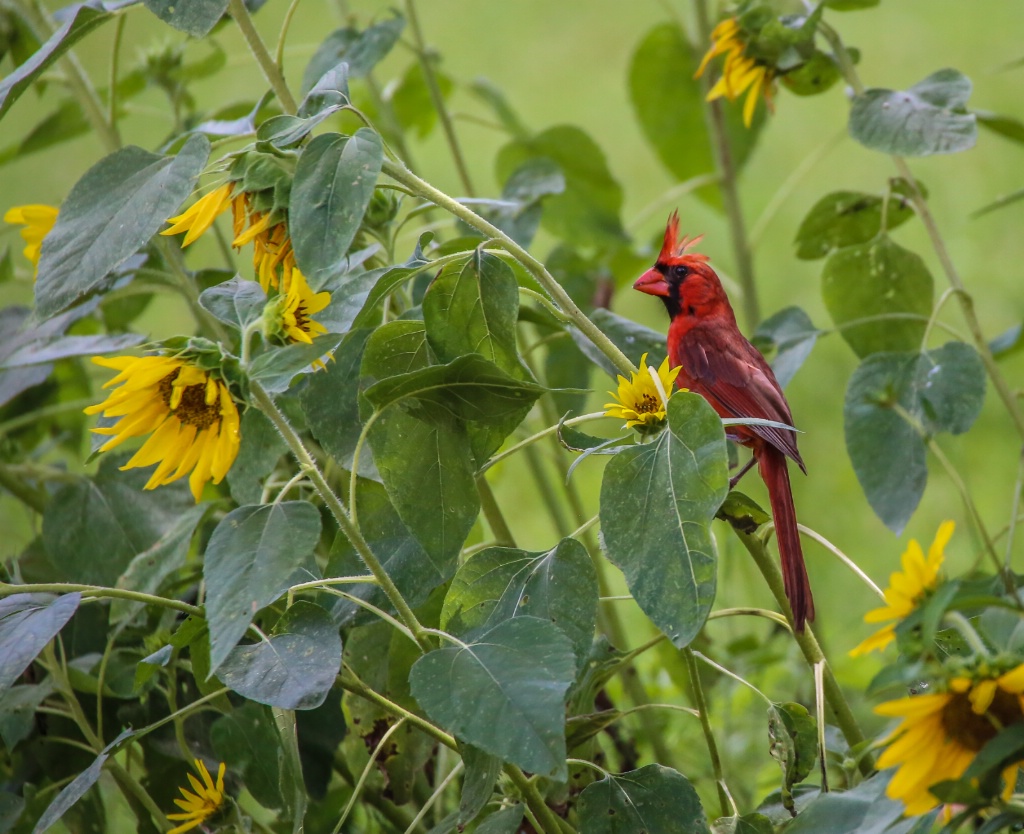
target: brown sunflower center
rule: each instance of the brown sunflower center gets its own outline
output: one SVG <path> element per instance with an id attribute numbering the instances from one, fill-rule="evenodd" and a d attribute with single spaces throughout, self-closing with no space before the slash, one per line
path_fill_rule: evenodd
<path id="1" fill-rule="evenodd" d="M 295 325 L 296 327 L 304 332 L 308 332 L 307 326 L 310 320 L 304 304 L 299 303 L 294 311 Z"/>
<path id="2" fill-rule="evenodd" d="M 1019 700 L 1016 696 L 1001 689 L 997 689 L 991 705 L 985 714 L 979 715 L 974 712 L 967 693 L 955 693 L 941 712 L 942 726 L 948 737 L 966 749 L 977 752 L 1003 728 L 1024 719 Z"/>
<path id="3" fill-rule="evenodd" d="M 206 384 L 195 384 L 184 387 L 180 401 L 174 412 L 175 416 L 184 424 L 195 426 L 199 432 L 219 422 L 220 418 L 219 398 L 209 405 L 206 401 Z M 169 410 L 173 392 L 173 384 L 180 373 L 180 369 L 176 369 L 159 382 L 158 389 L 163 402 Z"/>
<path id="4" fill-rule="evenodd" d="M 645 393 L 637 400 L 634 406 L 634 410 L 638 413 L 656 413 L 661 410 L 662 404 L 658 398 L 649 393 Z"/>

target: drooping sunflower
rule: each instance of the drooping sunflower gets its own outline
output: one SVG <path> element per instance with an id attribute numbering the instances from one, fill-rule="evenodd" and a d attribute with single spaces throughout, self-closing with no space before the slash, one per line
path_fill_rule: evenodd
<path id="1" fill-rule="evenodd" d="M 328 332 L 324 326 L 312 319 L 313 315 L 322 311 L 330 304 L 331 294 L 325 291 L 314 294 L 303 275 L 296 267 L 288 273 L 287 289 L 281 297 L 281 324 L 285 337 L 292 342 L 300 342 L 311 344 L 315 337 Z"/>
<path id="2" fill-rule="evenodd" d="M 184 787 L 178 788 L 184 798 L 173 800 L 183 812 L 167 814 L 167 819 L 173 821 L 184 820 L 181 824 L 172 829 L 168 834 L 182 834 L 203 824 L 219 811 L 224 801 L 224 778 L 226 767 L 224 762 L 219 765 L 216 783 L 212 778 L 204 762 L 198 758 L 193 761 L 202 781 L 188 773 L 188 780 L 195 794 Z"/>
<path id="3" fill-rule="evenodd" d="M 120 372 L 103 387 L 118 386 L 104 402 L 85 408 L 87 415 L 100 413 L 109 418 L 119 418 L 115 425 L 91 429 L 94 433 L 112 436 L 99 449 L 106 451 L 133 437 L 151 435 L 122 469 L 159 464 L 145 485 L 146 490 L 178 480 L 190 471 L 189 485 L 197 503 L 207 482 L 220 483 L 237 457 L 240 441 L 240 421 L 237 407 L 225 382 L 183 358 L 157 355 L 140 357 L 92 358 L 93 363 Z"/>
<path id="4" fill-rule="evenodd" d="M 279 285 L 278 267 L 295 267 L 294 254 L 284 213 L 280 210 L 269 208 L 265 210 L 256 207 L 264 197 L 243 190 L 239 181 L 230 181 L 203 196 L 183 212 L 167 221 L 171 226 L 159 233 L 166 236 L 187 233 L 181 245 L 186 248 L 200 238 L 212 225 L 216 219 L 230 208 L 232 212 L 233 230 L 232 247 L 239 249 L 248 244 L 253 243 L 253 265 L 264 291 Z"/>
<path id="5" fill-rule="evenodd" d="M 775 72 L 773 68 L 748 55 L 743 31 L 735 17 L 730 17 L 719 23 L 712 32 L 712 44 L 704 56 L 694 77 L 701 77 L 711 60 L 721 54 L 726 55 L 720 78 L 707 95 L 707 100 L 711 101 L 723 96 L 734 102 L 749 88 L 743 110 L 744 126 L 750 127 L 759 97 L 763 97 L 769 110 L 773 108 L 772 100 Z"/>
<path id="6" fill-rule="evenodd" d="M 877 649 L 882 650 L 895 639 L 895 629 L 899 622 L 911 614 L 928 597 L 938 584 L 940 571 L 944 558 L 944 550 L 954 531 L 954 521 L 941 523 L 926 558 L 920 545 L 915 539 L 911 539 L 902 557 L 902 572 L 896 571 L 891 574 L 889 587 L 884 592 L 887 605 L 868 612 L 864 618 L 867 623 L 891 622 L 850 651 L 850 655 L 856 657 Z"/>
<path id="7" fill-rule="evenodd" d="M 20 224 L 24 226 L 19 232 L 26 244 L 22 254 L 34 265 L 34 278 L 37 274 L 41 250 L 42 241 L 55 225 L 58 214 L 58 208 L 43 204 L 28 204 L 10 208 L 4 215 L 4 222 L 11 224 Z"/>
<path id="8" fill-rule="evenodd" d="M 647 352 L 640 359 L 640 372 L 632 372 L 630 381 L 619 374 L 617 392 L 607 392 L 617 401 L 603 405 L 607 416 L 626 420 L 626 428 L 639 427 L 641 431 L 660 425 L 665 420 L 668 398 L 681 367 L 670 368 L 667 356 L 657 371 L 647 364 Z"/>
<path id="9" fill-rule="evenodd" d="M 1000 729 L 1024 722 L 1024 663 L 998 676 L 991 673 L 972 678 L 956 677 L 949 681 L 945 691 L 915 695 L 880 704 L 874 711 L 878 714 L 902 719 L 897 728 L 886 740 L 887 747 L 878 760 L 879 768 L 898 767 L 886 790 L 887 796 L 904 802 L 906 815 L 922 815 L 941 802 L 929 789 L 942 781 L 960 778 L 986 743 L 996 736 Z M 1005 799 L 1013 792 L 1021 762 L 1017 761 L 1003 770 Z"/>

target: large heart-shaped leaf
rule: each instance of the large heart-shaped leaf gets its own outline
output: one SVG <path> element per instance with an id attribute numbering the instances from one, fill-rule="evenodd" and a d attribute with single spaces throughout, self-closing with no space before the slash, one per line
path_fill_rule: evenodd
<path id="1" fill-rule="evenodd" d="M 621 568 L 634 599 L 651 619 L 679 648 L 687 645 L 701 629 L 716 595 L 716 559 L 710 524 L 728 492 L 727 454 L 721 421 L 704 398 L 694 393 L 677 392 L 668 403 L 668 427 L 653 441 L 620 451 L 608 464 L 601 487 L 600 514 L 605 549 L 612 562 Z"/>
<path id="2" fill-rule="evenodd" d="M 696 791 L 685 777 L 673 769 L 653 763 L 638 770 L 620 774 L 612 774 L 587 786 L 580 795 L 579 810 L 581 829 L 589 834 L 709 834 L 706 817 Z"/>
<path id="3" fill-rule="evenodd" d="M 561 780 L 566 777 L 565 716 L 565 695 L 575 676 L 575 660 L 570 640 L 550 622 L 533 617 L 518 617 L 499 624 L 468 645 L 438 649 L 420 658 L 413 666 L 410 678 L 413 696 L 432 719 L 466 742 L 527 770 Z"/>
<path id="4" fill-rule="evenodd" d="M 0 694 L 7 691 L 42 650 L 70 619 L 77 609 L 81 599 L 80 593 L 69 593 L 56 598 L 32 594 L 15 594 L 0 600 Z"/>

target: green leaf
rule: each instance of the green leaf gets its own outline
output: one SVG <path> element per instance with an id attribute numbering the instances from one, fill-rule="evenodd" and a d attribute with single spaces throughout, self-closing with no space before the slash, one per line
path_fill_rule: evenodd
<path id="1" fill-rule="evenodd" d="M 978 124 L 990 131 L 1020 144 L 1024 144 L 1024 122 L 1014 117 L 983 111 L 974 111 Z"/>
<path id="2" fill-rule="evenodd" d="M 736 490 L 731 490 L 717 513 L 716 517 L 726 521 L 735 528 L 746 533 L 753 533 L 757 528 L 771 520 L 771 516 L 758 504 L 745 494 Z"/>
<path id="3" fill-rule="evenodd" d="M 96 287 L 104 277 L 123 263 L 165 225 L 166 221 L 189 195 L 209 156 L 210 143 L 203 135 L 192 135 L 175 157 L 153 154 L 134 146 L 125 147 L 99 161 L 74 185 L 61 207 L 56 224 L 45 240 L 40 257 L 38 279 L 35 285 L 37 313 L 44 318 L 59 312 Z"/>
<path id="4" fill-rule="evenodd" d="M 837 191 L 824 196 L 812 207 L 801 223 L 796 235 L 797 257 L 808 261 L 824 257 L 836 249 L 870 241 L 882 232 L 882 211 L 884 200 L 881 196 L 851 191 Z M 907 189 L 904 181 L 898 180 L 886 208 L 886 227 L 889 231 L 901 225 L 913 216 L 914 212 L 906 193 Z"/>
<path id="5" fill-rule="evenodd" d="M 816 95 L 827 90 L 842 78 L 842 72 L 835 59 L 831 55 L 816 49 L 812 56 L 795 69 L 787 72 L 781 76 L 781 82 L 789 91 L 797 95 L 804 96 Z"/>
<path id="6" fill-rule="evenodd" d="M 327 364 L 326 369 L 309 376 L 300 393 L 300 402 L 311 432 L 336 463 L 348 471 L 352 466 L 355 448 L 362 431 L 363 424 L 360 419 L 358 402 L 360 366 L 368 338 L 373 331 L 364 328 L 351 331 L 344 337 L 335 355 L 335 361 Z M 364 477 L 379 479 L 370 447 L 365 446 L 360 453 L 359 474 Z"/>
<path id="7" fill-rule="evenodd" d="M 312 343 L 297 342 L 283 347 L 271 347 L 252 361 L 249 371 L 250 380 L 259 382 L 270 394 L 281 393 L 290 388 L 295 377 L 300 374 L 309 374 L 317 372 L 313 364 L 319 361 L 327 362 L 342 339 L 341 334 L 325 333 L 313 339 Z"/>
<path id="8" fill-rule="evenodd" d="M 0 119 L 29 86 L 41 76 L 47 69 L 80 40 L 115 15 L 105 9 L 102 3 L 94 2 L 80 4 L 55 33 L 26 60 L 0 82 Z"/>
<path id="9" fill-rule="evenodd" d="M 0 361 L 0 368 L 6 369 L 47 363 L 71 357 L 119 352 L 135 346 L 145 341 L 145 337 L 139 334 L 107 335 L 96 334 L 87 336 L 62 336 L 47 342 L 33 342 L 18 349 Z"/>
<path id="10" fill-rule="evenodd" d="M 288 608 L 273 630 L 268 642 L 237 646 L 229 653 L 219 668 L 218 677 L 236 692 L 249 700 L 287 710 L 312 710 L 323 703 L 341 667 L 342 644 L 337 628 L 326 611 L 312 602 L 298 601 Z"/>
<path id="11" fill-rule="evenodd" d="M 292 187 L 289 214 L 289 228 L 297 263 L 314 291 L 321 289 L 327 281 L 349 270 L 346 255 L 358 230 L 374 190 L 383 160 L 383 149 L 379 135 L 368 128 L 361 128 L 351 137 L 334 134 L 323 134 L 313 139 L 299 158 Z"/>
<path id="12" fill-rule="evenodd" d="M 476 829 L 475 834 L 515 834 L 520 831 L 524 815 L 524 808 L 522 804 L 517 803 L 501 808 L 484 819 Z"/>
<path id="13" fill-rule="evenodd" d="M 0 694 L 7 691 L 48 643 L 55 637 L 76 611 L 82 596 L 76 592 L 54 598 L 47 595 L 29 594 L 16 594 L 0 599 Z"/>
<path id="14" fill-rule="evenodd" d="M 184 480 L 153 490 L 142 490 L 152 470 L 135 468 L 121 473 L 117 467 L 128 459 L 122 454 L 107 454 L 102 460 L 95 476 L 74 481 L 63 486 L 54 494 L 43 513 L 42 539 L 49 561 L 60 571 L 63 581 L 113 586 L 135 556 L 148 550 L 176 525 L 181 515 L 196 506 Z"/>
<path id="15" fill-rule="evenodd" d="M 228 0 L 169 0 L 143 0 L 146 7 L 154 14 L 167 24 L 196 38 L 204 38 L 227 11 Z"/>
<path id="16" fill-rule="evenodd" d="M 706 123 L 703 88 L 693 79 L 701 59 L 677 23 L 661 23 L 652 28 L 643 38 L 633 54 L 629 70 L 630 99 L 644 135 L 662 163 L 679 182 L 717 171 Z M 743 127 L 741 108 L 725 106 L 722 111 L 725 117 L 726 130 L 737 167 L 741 169 L 754 147 L 764 121 L 763 108 L 759 108 L 751 128 Z M 722 205 L 719 190 L 715 185 L 706 185 L 693 193 L 717 209 Z"/>
<path id="17" fill-rule="evenodd" d="M 818 742 L 816 723 L 806 708 L 799 703 L 772 703 L 768 709 L 769 752 L 782 769 L 781 795 L 784 807 L 795 815 L 796 811 L 792 793 L 793 786 L 807 778 L 817 762 Z"/>
<path id="18" fill-rule="evenodd" d="M 1017 352 L 1024 344 L 1024 325 L 1019 323 L 1012 326 L 1005 331 L 994 338 L 989 343 L 989 348 L 994 358 L 1003 358 Z"/>
<path id="19" fill-rule="evenodd" d="M 612 774 L 587 786 L 580 795 L 579 810 L 581 830 L 589 834 L 709 834 L 706 817 L 695 789 L 683 775 L 673 769 L 656 764 L 651 764 L 639 769 L 618 775 Z"/>
<path id="20" fill-rule="evenodd" d="M 609 172 L 604 154 L 590 136 L 577 127 L 563 125 L 553 127 L 528 139 L 515 140 L 500 149 L 496 162 L 497 176 L 500 182 L 506 182 L 514 172 L 530 160 L 547 157 L 563 171 L 566 185 L 563 193 L 550 195 L 546 200 L 541 225 L 555 236 L 581 246 L 614 247 L 628 242 L 628 237 L 621 223 L 620 216 L 623 200 L 623 190 Z"/>
<path id="21" fill-rule="evenodd" d="M 859 481 L 871 506 L 886 525 L 899 534 L 915 510 L 923 492 L 927 477 L 925 445 L 917 429 L 896 411 L 897 404 L 927 433 L 943 431 L 958 433 L 966 431 L 977 417 L 984 399 L 985 374 L 980 359 L 971 347 L 961 343 L 951 343 L 921 354 L 905 353 L 883 353 L 867 358 L 852 376 L 846 393 L 844 416 L 847 450 Z"/>
<path id="22" fill-rule="evenodd" d="M 184 565 L 195 529 L 209 507 L 204 503 L 183 512 L 153 545 L 133 558 L 117 582 L 117 588 L 152 594 L 157 593 L 164 579 L 176 570 Z M 127 622 L 145 607 L 145 603 L 119 599 L 111 599 L 110 624 L 117 625 Z"/>
<path id="23" fill-rule="evenodd" d="M 924 262 L 917 254 L 905 249 L 884 235 L 865 243 L 850 246 L 834 251 L 825 263 L 822 274 L 822 292 L 826 307 L 845 340 L 861 358 L 880 351 L 916 350 L 921 344 L 933 304 L 933 279 Z M 895 317 L 844 326 L 865 318 L 890 315 Z"/>
<path id="24" fill-rule="evenodd" d="M 348 65 L 342 62 L 325 72 L 306 95 L 300 104 L 297 113 L 298 117 L 305 119 L 315 124 L 323 117 L 349 104 L 350 100 L 348 84 Z"/>
<path id="25" fill-rule="evenodd" d="M 397 16 L 391 19 L 374 24 L 362 31 L 349 27 L 339 29 L 331 33 L 320 45 L 312 57 L 303 74 L 302 89 L 303 93 L 309 90 L 323 74 L 342 61 L 347 62 L 349 78 L 364 78 L 391 50 L 403 31 L 405 23 L 404 18 Z"/>
<path id="26" fill-rule="evenodd" d="M 200 305 L 218 319 L 240 330 L 245 329 L 259 320 L 262 316 L 268 298 L 259 283 L 237 276 L 227 281 L 204 290 L 199 297 Z"/>
<path id="27" fill-rule="evenodd" d="M 873 7 L 879 5 L 880 0 L 824 0 L 823 6 L 838 11 L 850 11 Z"/>
<path id="28" fill-rule="evenodd" d="M 468 744 L 462 744 L 460 749 L 465 769 L 465 773 L 457 818 L 458 824 L 465 825 L 474 820 L 483 809 L 493 794 L 497 780 L 502 770 L 502 760 Z"/>
<path id="29" fill-rule="evenodd" d="M 419 61 L 413 61 L 402 76 L 390 96 L 390 101 L 395 117 L 404 133 L 413 133 L 420 141 L 428 136 L 437 122 L 437 113 Z M 436 54 L 430 58 L 434 63 L 434 74 L 443 99 L 447 99 L 454 86 L 453 80 L 436 65 L 439 63 Z"/>
<path id="30" fill-rule="evenodd" d="M 124 741 L 135 734 L 131 729 L 125 729 L 99 753 L 91 764 L 60 791 L 37 822 L 33 830 L 33 834 L 42 834 L 50 829 L 99 779 L 106 760 L 120 748 Z"/>
<path id="31" fill-rule="evenodd" d="M 474 555 L 459 569 L 446 596 L 441 616 L 441 628 L 465 640 L 473 640 L 499 623 L 517 616 L 531 616 L 550 621 L 570 638 L 579 668 L 584 664 L 593 639 L 598 597 L 597 578 L 591 561 L 584 547 L 574 539 L 566 538 L 548 552 L 530 552 L 516 548 L 493 547 Z"/>
<path id="32" fill-rule="evenodd" d="M 281 755 L 281 741 L 270 712 L 270 708 L 251 702 L 247 702 L 220 717 L 210 727 L 210 741 L 216 758 L 225 762 L 229 771 L 241 777 L 246 788 L 263 807 L 279 809 L 286 805 L 281 792 L 283 779 Z"/>
<path id="33" fill-rule="evenodd" d="M 868 148 L 895 155 L 918 156 L 962 151 L 973 147 L 977 139 L 976 116 L 964 109 L 972 89 L 971 80 L 955 69 L 942 69 L 905 91 L 872 88 L 854 99 L 849 115 L 849 131 L 852 137 Z"/>
<path id="34" fill-rule="evenodd" d="M 238 453 L 228 473 L 227 478 L 232 498 L 240 505 L 260 503 L 263 491 L 263 480 L 275 470 L 278 461 L 287 448 L 281 435 L 265 415 L 256 408 L 249 408 L 242 414 L 240 429 L 241 440 Z"/>
<path id="35" fill-rule="evenodd" d="M 712 824 L 712 834 L 774 834 L 775 829 L 768 817 L 758 813 L 752 813 L 741 816 L 721 817 Z"/>
<path id="36" fill-rule="evenodd" d="M 432 590 L 450 578 L 455 566 L 451 558 L 432 559 L 404 524 L 392 504 L 383 486 L 374 482 L 359 481 L 356 498 L 360 529 L 370 548 L 409 604 L 414 607 L 424 603 Z M 334 540 L 324 578 L 366 574 L 367 568 L 346 537 L 341 533 Z M 340 625 L 360 625 L 376 621 L 377 617 L 350 600 L 338 599 L 330 610 Z M 393 611 L 393 606 L 376 583 L 347 585 L 343 590 L 348 594 L 389 612 Z"/>
<path id="37" fill-rule="evenodd" d="M 447 647 L 427 653 L 413 665 L 410 680 L 413 695 L 429 717 L 461 739 L 489 753 L 532 772 L 562 780 L 567 776 L 565 738 L 565 695 L 575 676 L 575 660 L 569 639 L 548 621 L 526 616 L 504 621 L 465 647 Z"/>
<path id="38" fill-rule="evenodd" d="M 904 817 L 904 803 L 885 797 L 885 789 L 892 776 L 892 771 L 886 771 L 862 782 L 850 791 L 822 793 L 809 802 L 797 817 L 786 828 L 786 834 L 819 834 L 824 831 L 835 834 L 905 834 L 918 820 Z"/>
<path id="39" fill-rule="evenodd" d="M 507 417 L 514 415 L 521 417 L 546 389 L 535 383 L 514 378 L 478 354 L 464 355 L 445 365 L 433 365 L 408 373 L 389 377 L 372 385 L 363 392 L 366 399 L 379 412 L 399 402 L 410 400 L 423 407 L 411 412 L 425 420 L 447 422 L 448 417 L 491 424 L 504 422 Z"/>
<path id="40" fill-rule="evenodd" d="M 594 309 L 590 317 L 602 332 L 634 363 L 638 363 L 644 353 L 648 354 L 647 363 L 657 368 L 663 362 L 667 354 L 667 345 L 665 335 L 645 326 L 632 321 L 603 308 Z M 605 356 L 593 346 L 592 342 L 573 330 L 573 337 L 579 347 L 587 357 L 604 369 L 614 378 L 618 372 Z"/>
<path id="41" fill-rule="evenodd" d="M 790 382 L 811 352 L 821 331 L 815 328 L 808 315 L 799 307 L 792 306 L 783 309 L 759 324 L 752 337 L 753 344 L 768 358 L 773 350 L 772 367 L 780 386 L 785 387 Z"/>
<path id="42" fill-rule="evenodd" d="M 621 568 L 634 599 L 655 624 L 678 647 L 684 647 L 699 633 L 714 600 L 716 589 L 716 559 L 710 524 L 728 492 L 727 458 L 721 421 L 701 395 L 677 391 L 668 403 L 668 428 L 651 442 L 627 449 L 612 458 L 605 470 L 600 494 L 600 514 L 604 546 L 611 561 Z"/>
<path id="43" fill-rule="evenodd" d="M 539 227 L 543 209 L 543 199 L 551 195 L 563 193 L 565 189 L 565 179 L 559 167 L 551 160 L 544 158 L 530 159 L 514 171 L 503 185 L 501 200 L 497 206 L 484 216 L 524 248 L 529 248 Z"/>
<path id="44" fill-rule="evenodd" d="M 227 514 L 213 531 L 205 554 L 204 575 L 207 587 L 206 611 L 210 630 L 211 671 L 216 671 L 245 633 L 256 612 L 278 598 L 290 584 L 289 580 L 308 559 L 319 538 L 321 526 L 320 515 L 313 505 L 300 501 L 287 501 L 278 504 L 240 507 Z"/>

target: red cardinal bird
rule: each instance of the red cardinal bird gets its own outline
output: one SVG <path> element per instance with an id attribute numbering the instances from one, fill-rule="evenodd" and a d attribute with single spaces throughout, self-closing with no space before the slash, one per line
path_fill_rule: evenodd
<path id="1" fill-rule="evenodd" d="M 668 353 L 672 365 L 683 366 L 676 383 L 702 395 L 722 418 L 760 418 L 793 425 L 790 409 L 773 372 L 761 353 L 740 333 L 732 307 L 716 273 L 707 263 L 707 256 L 685 251 L 701 238 L 679 240 L 677 212 L 669 220 L 656 264 L 633 283 L 636 290 L 662 298 L 671 318 L 668 336 Z M 797 631 L 803 631 L 805 622 L 814 619 L 814 604 L 802 553 L 786 458 L 791 458 L 806 472 L 792 431 L 766 426 L 729 426 L 728 438 L 750 448 L 757 465 L 768 490 L 779 543 L 785 591 L 791 605 Z"/>

